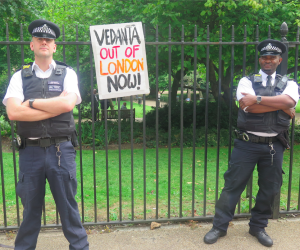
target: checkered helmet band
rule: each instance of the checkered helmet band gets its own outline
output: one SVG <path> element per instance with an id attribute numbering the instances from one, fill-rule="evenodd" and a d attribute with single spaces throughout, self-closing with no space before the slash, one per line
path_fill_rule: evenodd
<path id="1" fill-rule="evenodd" d="M 275 46 L 271 46 L 273 45 L 270 43 L 269 44 L 261 49 L 261 53 L 263 51 L 267 51 L 271 52 L 271 51 L 275 52 L 282 53 L 282 50 L 279 48 Z"/>
<path id="2" fill-rule="evenodd" d="M 56 39 L 56 35 L 55 33 L 51 28 L 47 26 L 47 24 L 42 25 L 44 26 L 34 28 L 32 32 L 32 35 L 34 35 L 34 33 L 43 33 L 50 34 L 54 36 Z"/>

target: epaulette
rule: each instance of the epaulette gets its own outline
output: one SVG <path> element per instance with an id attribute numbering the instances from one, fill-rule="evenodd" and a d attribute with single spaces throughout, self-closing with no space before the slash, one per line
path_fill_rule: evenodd
<path id="1" fill-rule="evenodd" d="M 55 63 L 59 65 L 66 66 L 64 67 L 68 67 L 70 66 L 65 63 L 60 61 L 55 60 Z"/>
<path id="2" fill-rule="evenodd" d="M 32 66 L 33 62 L 30 62 L 30 63 L 23 65 L 19 68 L 15 71 L 17 72 L 20 71 L 24 68 L 23 67 L 28 65 Z"/>
<path id="3" fill-rule="evenodd" d="M 284 90 L 287 84 L 288 78 L 290 76 L 285 75 L 281 76 L 280 74 L 276 74 L 276 75 L 275 79 L 276 78 L 279 80 L 277 84 L 276 83 L 276 88 L 278 88 L 280 90 Z"/>
<path id="4" fill-rule="evenodd" d="M 73 69 L 74 70 L 72 67 L 63 62 L 59 61 L 56 61 L 55 59 L 56 64 L 58 65 L 65 66 L 67 68 Z"/>
<path id="5" fill-rule="evenodd" d="M 33 75 L 32 70 L 32 66 L 33 62 L 29 62 L 31 63 L 24 65 L 21 67 L 22 73 L 22 77 L 31 77 Z"/>
<path id="6" fill-rule="evenodd" d="M 252 74 L 247 77 L 252 83 L 252 84 L 254 83 L 258 84 L 262 84 L 262 76 L 259 74 Z"/>

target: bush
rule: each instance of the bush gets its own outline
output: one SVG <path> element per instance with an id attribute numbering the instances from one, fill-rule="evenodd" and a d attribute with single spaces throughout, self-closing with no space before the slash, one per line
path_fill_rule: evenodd
<path id="1" fill-rule="evenodd" d="M 194 102 L 183 102 L 183 127 L 188 128 L 192 126 L 193 122 L 193 112 Z M 218 104 L 215 102 L 209 102 L 208 107 L 208 128 L 217 128 L 217 118 Z M 205 126 L 205 107 L 206 101 L 202 100 L 201 102 L 197 102 L 196 107 L 196 127 L 200 128 Z M 181 104 L 180 102 L 177 102 L 171 106 L 171 124 L 172 128 L 180 128 Z M 162 108 L 158 109 L 158 117 L 159 128 L 164 130 L 168 130 L 168 122 L 169 106 L 167 105 Z M 229 109 L 226 105 L 222 103 L 220 107 L 220 128 L 228 129 L 229 123 Z M 154 109 L 146 114 L 147 127 L 152 127 L 152 128 L 156 126 L 156 110 Z M 233 111 L 232 120 L 232 125 L 236 127 L 237 117 L 237 113 Z"/>
<path id="2" fill-rule="evenodd" d="M 94 124 L 95 142 L 95 146 L 102 148 L 105 146 L 105 123 L 97 120 Z M 86 121 L 81 123 L 82 144 L 91 145 L 93 144 L 92 123 L 91 121 Z M 107 125 L 108 129 L 107 132 L 107 136 L 108 144 L 118 144 L 118 138 L 119 140 L 118 131 L 118 123 L 116 122 L 107 121 Z M 126 122 L 122 121 L 121 124 L 121 143 L 129 143 L 131 136 L 131 131 L 130 122 Z M 133 138 L 137 139 L 142 137 L 142 124 L 135 122 L 133 128 Z M 79 131 L 78 124 L 76 124 L 76 129 L 78 133 Z"/>
<path id="3" fill-rule="evenodd" d="M 9 122 L 5 120 L 3 116 L 0 116 L 0 124 L 1 132 L 1 136 L 7 137 L 11 137 L 11 126 Z"/>
<path id="4" fill-rule="evenodd" d="M 193 133 L 193 129 L 191 127 L 183 129 L 183 147 L 193 147 L 193 140 L 195 137 L 195 147 L 201 147 L 205 146 L 205 128 L 203 127 L 196 129 L 196 134 Z M 104 122 L 98 121 L 94 123 L 95 125 L 95 146 L 99 148 L 104 148 L 105 144 L 105 135 Z M 82 134 L 82 143 L 86 145 L 93 145 L 92 126 L 92 121 L 86 121 L 81 124 Z M 108 121 L 108 144 L 119 144 L 118 126 L 117 122 Z M 131 142 L 131 131 L 130 122 L 121 121 L 121 144 Z M 133 122 L 133 143 L 143 143 L 143 123 Z M 146 146 L 150 148 L 156 147 L 156 128 L 147 128 L 145 132 L 146 140 Z M 171 132 L 171 147 L 179 147 L 181 144 L 181 131 L 177 128 L 173 128 Z M 217 129 L 213 128 L 210 128 L 207 135 L 207 146 L 217 146 Z M 168 146 L 168 131 L 161 129 L 158 132 L 158 146 Z M 230 137 L 227 129 L 220 129 L 220 146 L 228 146 L 229 144 L 228 138 Z M 234 135 L 231 139 L 235 139 Z M 78 124 L 77 126 L 77 132 L 78 130 Z"/>
<path id="5" fill-rule="evenodd" d="M 295 125 L 294 130 L 294 141 L 298 143 L 300 143 L 300 125 Z M 291 133 L 292 135 L 291 131 L 291 127 L 293 126 L 290 126 L 290 132 L 289 130 L 290 139 L 290 143 L 291 141 Z"/>
<path id="6" fill-rule="evenodd" d="M 1 103 L 3 99 L 6 93 L 6 92 L 9 82 L 7 74 L 7 71 L 5 71 L 0 74 L 0 97 Z M 6 108 L 2 103 L 0 106 L 0 114 L 1 114 L 3 119 L 7 121 L 9 121 L 9 120 L 6 113 Z"/>

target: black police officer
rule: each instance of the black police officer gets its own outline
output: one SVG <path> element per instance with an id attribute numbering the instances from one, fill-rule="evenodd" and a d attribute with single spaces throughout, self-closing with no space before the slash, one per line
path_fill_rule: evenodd
<path id="1" fill-rule="evenodd" d="M 224 175 L 225 185 L 215 207 L 215 214 L 213 222 L 213 228 L 204 236 L 204 242 L 208 244 L 212 244 L 216 242 L 218 238 L 226 235 L 229 223 L 233 218 L 236 205 L 256 165 L 257 165 L 259 190 L 256 197 L 256 204 L 251 210 L 251 218 L 249 224 L 249 233 L 257 238 L 262 245 L 270 247 L 274 244 L 271 238 L 266 232 L 265 228 L 272 213 L 272 204 L 275 196 L 279 193 L 282 182 L 282 169 L 283 153 L 288 144 L 286 138 L 282 135 L 286 133 L 289 128 L 291 118 L 293 118 L 295 113 L 294 108 L 298 100 L 298 88 L 297 84 L 286 77 L 276 74 L 276 69 L 282 60 L 281 54 L 285 52 L 286 48 L 284 44 L 275 40 L 269 39 L 261 42 L 258 46 L 260 53 L 259 61 L 261 68 L 259 74 L 251 75 L 240 80 L 237 91 L 237 98 L 240 103 L 237 126 L 239 130 L 237 132 L 237 138 L 234 142 L 234 147 L 229 164 L 229 168 Z"/>

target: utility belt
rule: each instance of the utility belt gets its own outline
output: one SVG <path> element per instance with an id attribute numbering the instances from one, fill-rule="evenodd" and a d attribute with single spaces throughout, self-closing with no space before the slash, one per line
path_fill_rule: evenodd
<path id="1" fill-rule="evenodd" d="M 20 138 L 18 135 L 14 140 L 15 147 L 19 150 L 19 149 L 23 149 L 29 146 L 50 147 L 48 146 L 55 145 L 56 145 L 62 142 L 71 141 L 73 146 L 76 147 L 78 146 L 77 134 L 76 132 L 71 135 L 73 136 L 54 137 L 42 138 L 33 140 L 25 138 Z"/>
<path id="2" fill-rule="evenodd" d="M 290 149 L 288 131 L 284 131 L 280 132 L 277 136 L 273 137 L 266 137 L 258 136 L 242 131 L 235 130 L 236 138 L 245 141 L 249 141 L 255 143 L 264 143 L 269 144 L 278 141 L 287 149 Z"/>
<path id="3" fill-rule="evenodd" d="M 248 141 L 256 143 L 268 143 L 277 141 L 279 140 L 275 137 L 266 137 L 258 136 L 241 131 L 235 130 L 236 138 L 244 141 Z"/>

